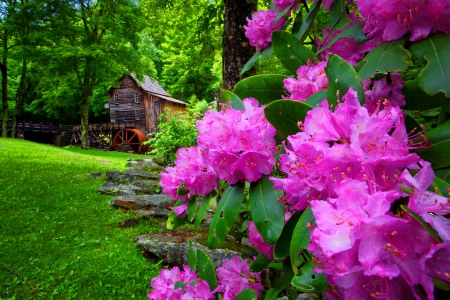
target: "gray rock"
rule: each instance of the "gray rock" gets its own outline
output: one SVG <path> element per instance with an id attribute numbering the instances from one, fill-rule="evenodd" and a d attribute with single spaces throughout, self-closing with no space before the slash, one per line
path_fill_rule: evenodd
<path id="1" fill-rule="evenodd" d="M 104 174 L 101 172 L 94 172 L 93 174 L 92 172 L 89 176 L 90 178 L 95 179 L 100 177 Z"/>
<path id="2" fill-rule="evenodd" d="M 164 209 L 168 209 L 170 207 L 175 205 L 176 201 L 163 194 L 158 194 L 154 195 L 136 195 L 118 196 L 113 198 L 109 203 L 109 205 L 123 208 L 132 210 L 147 209 L 157 208 Z"/>
<path id="3" fill-rule="evenodd" d="M 210 249 L 199 242 L 203 241 L 204 242 L 207 237 L 207 233 L 204 231 L 198 231 L 190 229 L 182 229 L 180 230 L 167 230 L 152 234 L 146 234 L 138 236 L 134 239 L 137 245 L 142 251 L 147 251 L 168 263 L 168 264 L 180 266 L 187 263 L 188 241 L 192 241 L 193 250 L 199 249 L 205 252 L 210 257 L 211 261 L 215 268 L 219 267 L 224 258 L 230 258 L 236 255 L 241 256 L 243 253 L 231 249 L 239 249 L 246 253 L 253 250 L 234 242 L 227 240 L 224 244 L 231 246 L 222 248 Z"/>
<path id="4" fill-rule="evenodd" d="M 143 194 L 156 194 L 160 192 L 159 182 L 155 180 L 138 180 L 133 182 L 134 185 L 139 187 L 140 188 L 141 188 Z"/>
<path id="5" fill-rule="evenodd" d="M 127 185 L 120 185 L 113 183 L 107 182 L 102 185 L 102 187 L 97 191 L 100 193 L 110 195 L 128 195 L 143 194 L 142 189 L 136 186 L 131 184 Z"/>
<path id="6" fill-rule="evenodd" d="M 133 212 L 145 218 L 151 218 L 155 217 L 160 218 L 164 218 L 166 219 L 169 215 L 171 210 L 170 209 L 156 208 L 149 208 L 145 209 L 133 210 L 135 211 Z"/>
<path id="7" fill-rule="evenodd" d="M 139 171 L 129 171 L 121 172 L 114 170 L 112 171 L 108 171 L 106 174 L 107 180 L 111 182 L 120 183 L 129 183 L 138 180 L 159 180 L 161 175 L 152 173 Z"/>

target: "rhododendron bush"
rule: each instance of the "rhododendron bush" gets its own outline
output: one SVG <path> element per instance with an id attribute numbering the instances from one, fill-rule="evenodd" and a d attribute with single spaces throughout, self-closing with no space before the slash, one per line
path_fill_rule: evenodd
<path id="1" fill-rule="evenodd" d="M 208 246 L 214 248 L 225 238 L 240 215 L 246 220 L 242 225 L 258 255 L 245 261 L 238 257 L 227 260 L 216 271 L 203 251 L 189 249 L 189 268 L 164 270 L 152 282 L 151 299 L 272 299 L 284 294 L 293 300 L 298 293 L 317 293 L 327 299 L 438 299 L 441 292 L 450 291 L 450 101 L 450 0 L 359 1 L 333 0 L 323 1 L 273 0 L 272 10 L 256 12 L 247 22 L 246 35 L 258 51 L 241 72 L 250 69 L 260 55 L 275 55 L 292 76 L 266 74 L 249 77 L 238 83 L 233 91 L 222 91 L 223 104 L 219 112 L 208 111 L 197 123 L 199 134 L 196 147 L 179 149 L 174 167 L 168 167 L 162 176 L 163 191 L 178 201 L 168 220 L 168 228 L 174 228 L 186 222 L 194 222 L 198 227 L 208 209 L 215 209 L 208 236 Z M 431 110 L 439 112 L 436 128 L 426 128 L 410 117 L 411 111 Z M 315 17 L 320 9 L 329 11 L 330 25 L 318 37 L 314 25 Z M 274 273 L 280 277 L 270 283 Z M 304 46 L 308 39 L 314 46 Z M 302 10 L 308 13 L 302 21 Z"/>

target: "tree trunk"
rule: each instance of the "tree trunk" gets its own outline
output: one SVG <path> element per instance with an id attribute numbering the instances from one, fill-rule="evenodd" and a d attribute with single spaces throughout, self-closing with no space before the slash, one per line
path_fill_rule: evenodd
<path id="1" fill-rule="evenodd" d="M 222 87 L 227 90 L 232 90 L 237 82 L 242 79 L 251 75 L 252 75 L 252 71 L 246 72 L 243 76 L 239 76 L 240 71 L 257 50 L 254 47 L 250 46 L 249 41 L 245 35 L 245 31 L 243 26 L 247 24 L 246 18 L 251 16 L 257 9 L 257 0 L 224 0 L 225 8 L 223 42 L 223 52 L 222 57 L 223 69 L 222 76 L 223 74 Z"/>
<path id="2" fill-rule="evenodd" d="M 7 90 L 8 86 L 7 69 L 7 56 L 8 46 L 7 44 L 8 40 L 8 36 L 6 30 L 7 29 L 4 29 L 3 44 L 3 58 L 1 64 L 0 62 L 0 66 L 2 77 L 2 96 L 3 116 L 2 133 L 2 137 L 8 137 L 8 130 L 9 110 L 7 95 L 8 96 Z"/>
<path id="3" fill-rule="evenodd" d="M 80 107 L 81 111 L 81 148 L 86 150 L 89 149 L 90 144 L 89 137 L 88 127 L 89 123 L 89 105 L 90 97 L 89 95 L 85 95 L 83 94 L 82 98 L 82 102 Z"/>
<path id="4" fill-rule="evenodd" d="M 27 71 L 27 62 L 25 57 L 22 61 L 22 68 L 21 77 L 18 88 L 17 87 L 16 98 L 16 104 L 13 117 L 12 126 L 12 130 L 11 137 L 15 138 L 17 134 L 17 128 L 18 118 L 24 102 L 24 98 L 26 97 L 25 88 L 27 77 L 26 79 Z"/>

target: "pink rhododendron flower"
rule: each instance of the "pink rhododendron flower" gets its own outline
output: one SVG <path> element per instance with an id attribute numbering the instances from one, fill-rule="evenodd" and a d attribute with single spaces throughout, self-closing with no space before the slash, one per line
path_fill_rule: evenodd
<path id="1" fill-rule="evenodd" d="M 281 11 L 282 11 L 288 7 L 296 2 L 298 3 L 300 1 L 296 0 L 274 0 L 274 3 L 278 10 Z M 299 6 L 299 4 L 295 4 L 291 9 L 292 10 L 297 10 Z"/>
<path id="2" fill-rule="evenodd" d="M 274 23 L 274 22 L 277 17 L 277 12 L 274 10 L 261 10 L 254 13 L 251 20 L 247 18 L 248 25 L 244 25 L 244 29 L 246 30 L 245 35 L 249 40 L 251 45 L 257 47 L 258 51 L 265 49 L 271 42 L 271 36 L 273 31 L 281 29 L 284 20 L 281 18 Z"/>
<path id="3" fill-rule="evenodd" d="M 297 79 L 292 78 L 290 77 L 284 80 L 284 86 L 288 94 L 286 98 L 294 100 L 303 101 L 305 100 L 313 94 L 324 89 L 328 88 L 328 79 L 324 69 L 326 65 L 326 61 L 320 62 L 314 65 L 308 60 L 308 64 L 300 67 L 297 71 Z"/>
<path id="4" fill-rule="evenodd" d="M 428 1 L 416 0 L 355 0 L 361 13 L 365 18 L 364 32 L 368 34 L 369 38 L 380 36 L 385 41 L 391 41 L 396 40 L 404 36 L 407 32 L 411 32 L 410 40 L 415 41 L 426 38 L 430 33 L 434 33 L 437 29 L 449 33 L 450 28 L 444 26 L 448 26 L 448 17 L 449 5 L 448 1 L 438 0 L 430 0 Z"/>
<path id="5" fill-rule="evenodd" d="M 197 146 L 196 147 L 184 148 L 180 148 L 177 152 L 177 156 L 174 167 L 166 167 L 166 172 L 162 172 L 160 185 L 162 186 L 164 193 L 170 196 L 174 199 L 185 200 L 191 195 L 200 195 L 204 196 L 210 193 L 212 190 L 217 188 L 217 184 L 218 178 L 216 173 L 204 159 L 202 156 L 204 150 Z M 183 196 L 177 196 L 177 190 L 181 184 L 190 194 Z"/>
<path id="6" fill-rule="evenodd" d="M 389 73 L 388 75 L 380 80 L 374 81 L 373 85 L 370 89 L 366 89 L 364 93 L 366 102 L 364 106 L 368 109 L 369 113 L 373 113 L 378 109 L 383 109 L 385 105 L 385 100 L 389 101 L 390 105 L 395 106 L 403 106 L 406 104 L 404 96 L 401 91 L 404 85 L 404 83 L 399 73 Z M 363 83 L 366 87 L 370 84 L 371 80 L 369 79 Z"/>
<path id="7" fill-rule="evenodd" d="M 440 244 L 431 246 L 429 251 L 423 255 L 421 259 L 421 263 L 422 271 L 427 275 L 423 277 L 422 285 L 429 295 L 433 293 L 434 285 L 431 279 L 435 279 L 449 283 L 450 283 L 450 242 L 445 242 Z"/>
<path id="8" fill-rule="evenodd" d="M 215 291 L 223 292 L 223 300 L 233 300 L 241 292 L 246 289 L 251 289 L 255 291 L 260 298 L 261 293 L 264 288 L 261 283 L 260 273 L 253 273 L 249 271 L 249 260 L 242 260 L 237 256 L 235 256 L 230 259 L 224 259 L 222 262 L 222 266 L 216 269 L 219 286 Z"/>
<path id="9" fill-rule="evenodd" d="M 151 282 L 152 292 L 148 294 L 148 297 L 153 300 L 161 300 L 166 299 L 181 300 L 200 299 L 211 300 L 215 298 L 211 292 L 208 284 L 203 280 L 198 278 L 196 274 L 192 271 L 188 265 L 183 266 L 184 271 L 182 271 L 177 267 L 172 268 L 171 270 L 163 269 L 158 276 L 152 279 Z M 177 282 L 180 282 L 187 285 L 183 288 L 174 289 Z"/>
<path id="10" fill-rule="evenodd" d="M 271 174 L 276 161 L 275 154 L 278 150 L 274 138 L 276 131 L 272 125 L 265 120 L 264 111 L 264 107 L 259 107 L 257 99 L 251 98 L 243 99 L 243 103 L 245 107 L 244 111 L 236 110 L 232 108 L 218 112 L 210 110 L 206 112 L 203 120 L 197 121 L 197 127 L 199 131 L 198 142 L 204 149 L 209 149 L 203 154 L 204 161 L 216 171 L 220 179 L 227 181 L 232 184 L 244 179 L 250 182 L 256 181 L 264 174 Z"/>

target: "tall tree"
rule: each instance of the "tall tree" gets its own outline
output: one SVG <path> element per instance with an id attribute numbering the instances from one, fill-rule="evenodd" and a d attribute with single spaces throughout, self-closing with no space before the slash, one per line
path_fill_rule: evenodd
<path id="1" fill-rule="evenodd" d="M 223 89 L 232 90 L 237 82 L 243 78 L 239 76 L 241 70 L 248 60 L 252 57 L 255 52 L 255 48 L 249 45 L 249 41 L 245 35 L 245 31 L 243 27 L 247 23 L 246 18 L 251 16 L 253 12 L 257 11 L 258 0 L 223 0 L 225 7 L 224 20 L 223 43 L 222 63 L 223 63 L 222 83 Z M 248 72 L 243 77 L 250 75 L 252 73 Z"/>

